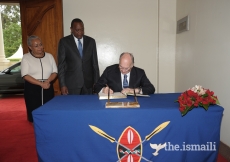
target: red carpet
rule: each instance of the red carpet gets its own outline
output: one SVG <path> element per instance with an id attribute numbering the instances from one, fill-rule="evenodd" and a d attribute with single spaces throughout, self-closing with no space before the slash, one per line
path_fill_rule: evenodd
<path id="1" fill-rule="evenodd" d="M 0 162 L 38 162 L 37 157 L 35 145 L 35 141 L 34 132 L 32 124 L 29 123 L 26 118 L 26 110 L 23 95 L 15 95 L 15 96 L 0 98 Z M 227 162 L 226 158 L 225 160 L 219 153 L 217 162 Z"/>
<path id="2" fill-rule="evenodd" d="M 217 162 L 229 162 L 229 161 L 225 159 L 222 155 L 218 154 L 218 157 Z"/>
<path id="3" fill-rule="evenodd" d="M 38 162 L 37 157 L 35 145 L 35 141 L 34 132 L 32 124 L 29 123 L 26 118 L 26 111 L 24 100 L 22 94 L 17 96 L 0 98 L 0 162 Z"/>

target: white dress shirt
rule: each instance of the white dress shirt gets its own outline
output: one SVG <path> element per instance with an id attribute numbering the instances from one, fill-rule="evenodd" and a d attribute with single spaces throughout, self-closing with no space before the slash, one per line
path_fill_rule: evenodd
<path id="1" fill-rule="evenodd" d="M 121 72 L 121 77 L 122 89 L 123 87 L 124 74 L 122 74 Z M 128 86 L 129 84 L 130 76 L 130 72 L 126 74 L 127 76 Z"/>
<path id="2" fill-rule="evenodd" d="M 77 38 L 73 35 L 75 42 L 77 46 L 78 49 L 78 38 Z M 79 39 L 82 45 L 82 50 L 83 48 L 83 37 L 80 39 Z"/>

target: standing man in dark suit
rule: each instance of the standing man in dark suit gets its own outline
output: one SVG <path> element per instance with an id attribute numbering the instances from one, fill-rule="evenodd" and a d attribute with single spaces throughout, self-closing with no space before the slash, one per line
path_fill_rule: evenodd
<path id="1" fill-rule="evenodd" d="M 60 39 L 58 47 L 58 74 L 61 91 L 62 95 L 73 94 L 93 94 L 93 86 L 97 81 L 99 77 L 99 71 L 97 54 L 96 43 L 94 39 L 88 36 L 84 35 L 84 25 L 81 19 L 76 18 L 72 20 L 70 30 L 71 28 L 71 35 L 65 37 Z"/>
<path id="2" fill-rule="evenodd" d="M 144 94 L 153 94 L 156 90 L 147 77 L 143 69 L 138 68 L 134 66 L 134 58 L 132 54 L 127 52 L 120 54 L 119 64 L 115 64 L 110 66 L 106 68 L 96 84 L 95 83 L 94 89 L 96 93 L 102 92 L 103 93 L 108 93 L 108 90 L 110 90 L 110 93 L 116 92 L 129 93 L 134 93 L 134 89 L 135 89 L 135 93 Z"/>

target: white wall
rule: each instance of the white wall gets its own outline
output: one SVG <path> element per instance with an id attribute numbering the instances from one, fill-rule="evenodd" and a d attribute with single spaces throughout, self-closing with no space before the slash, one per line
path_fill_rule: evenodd
<path id="1" fill-rule="evenodd" d="M 176 85 L 175 87 L 177 92 L 181 92 L 197 84 L 214 91 L 218 97 L 221 104 L 225 109 L 221 129 L 221 141 L 230 146 L 230 129 L 229 125 L 230 121 L 230 104 L 229 100 L 230 92 L 230 77 L 229 73 L 230 65 L 230 31 L 229 33 L 230 25 L 230 20 L 229 18 L 230 12 L 229 8 L 230 4 L 230 0 L 177 0 L 177 20 L 189 15 L 190 21 L 190 30 L 176 35 Z"/>
<path id="2" fill-rule="evenodd" d="M 98 56 L 101 75 L 107 65 L 118 63 L 119 55 L 123 52 L 130 52 L 134 54 L 135 60 L 135 65 L 145 70 L 148 77 L 154 85 L 158 92 L 174 92 L 175 86 L 175 60 L 174 62 L 175 54 L 175 25 L 174 25 L 176 17 L 175 12 L 176 4 L 176 0 L 172 0 L 167 4 L 167 0 L 155 0 L 147 0 L 143 1 L 135 0 L 125 0 L 127 1 L 119 0 L 114 1 L 102 0 L 63 0 L 64 35 L 70 35 L 70 23 L 73 18 L 81 18 L 85 25 L 85 34 L 95 38 L 97 45 Z M 159 11 L 159 5 L 163 9 Z M 162 14 L 162 18 L 158 16 Z M 168 5 L 170 4 L 169 8 L 168 10 Z"/>
<path id="3" fill-rule="evenodd" d="M 175 92 L 175 58 L 176 30 L 176 0 L 159 0 L 159 33 L 158 31 L 159 37 L 159 58 L 158 62 L 159 66 L 158 71 L 159 72 L 158 79 L 159 79 L 158 84 L 159 82 L 158 88 L 160 93 L 164 93 Z"/>

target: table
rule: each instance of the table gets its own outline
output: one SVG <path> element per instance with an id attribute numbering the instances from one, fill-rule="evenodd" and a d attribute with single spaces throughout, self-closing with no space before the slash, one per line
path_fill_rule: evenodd
<path id="1" fill-rule="evenodd" d="M 178 93 L 170 93 L 168 94 L 155 94 L 148 97 L 137 97 L 141 108 L 105 108 L 105 104 L 106 100 L 99 100 L 97 95 L 86 95 L 82 96 L 78 95 L 57 96 L 53 99 L 39 108 L 33 111 L 34 125 L 38 157 L 40 162 L 114 162 L 119 161 L 119 158 L 124 158 L 120 161 L 145 161 L 164 162 L 168 161 L 183 162 L 205 162 L 213 162 L 217 159 L 220 137 L 220 127 L 224 108 L 217 105 L 211 105 L 207 111 L 200 107 L 195 108 L 186 115 L 182 117 L 179 111 L 179 104 L 175 101 L 180 94 Z M 111 100 L 112 101 L 133 101 L 134 97 L 129 95 L 127 99 Z M 163 122 L 165 125 L 159 129 L 158 128 Z M 140 142 L 144 142 L 141 145 L 134 149 Z M 149 140 L 145 140 L 147 135 Z"/>

